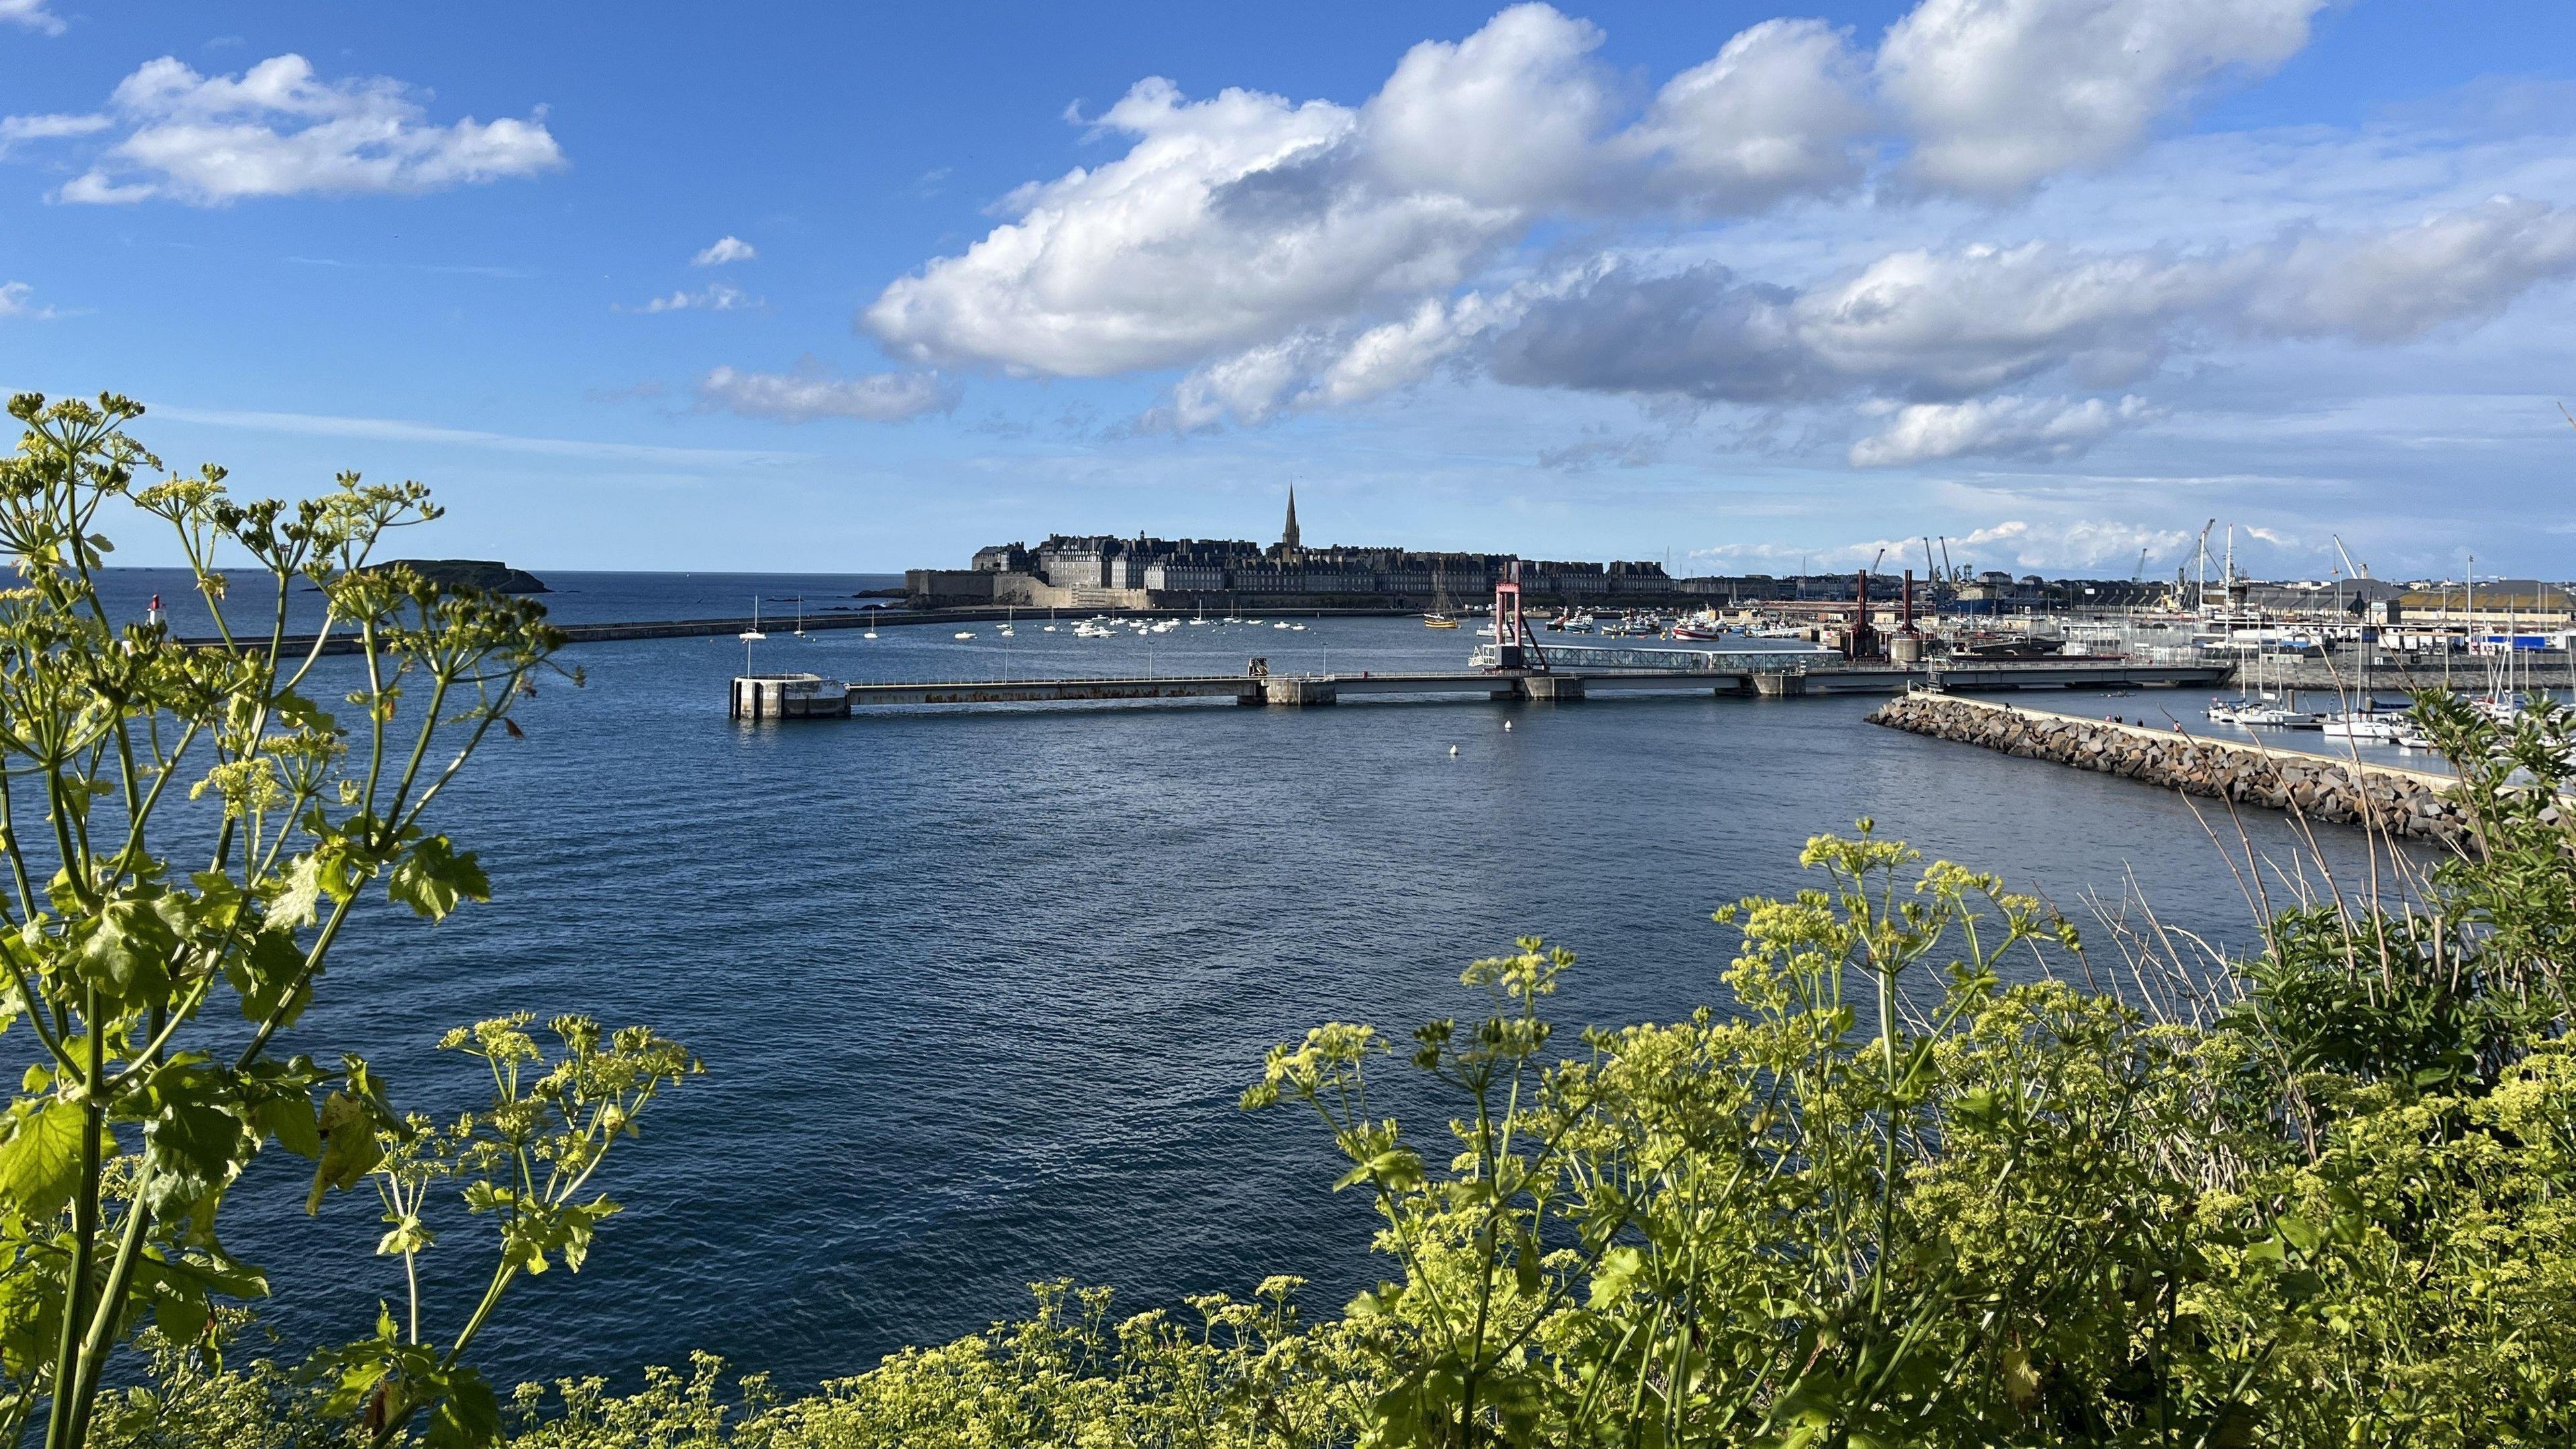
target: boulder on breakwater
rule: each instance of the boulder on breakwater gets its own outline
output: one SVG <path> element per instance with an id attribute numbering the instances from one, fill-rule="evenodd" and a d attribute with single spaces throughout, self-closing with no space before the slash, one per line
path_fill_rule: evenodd
<path id="1" fill-rule="evenodd" d="M 2309 819 L 2340 823 L 2369 823 L 2397 836 L 2446 841 L 2462 838 L 2471 828 L 2467 811 L 2449 798 L 2444 777 L 2298 752 L 2268 750 L 2258 745 L 2197 737 L 2178 730 L 2123 724 L 1940 694 L 1911 694 L 1891 700 L 1868 716 L 1869 723 L 2141 781 L 2190 795 L 2297 812 Z"/>

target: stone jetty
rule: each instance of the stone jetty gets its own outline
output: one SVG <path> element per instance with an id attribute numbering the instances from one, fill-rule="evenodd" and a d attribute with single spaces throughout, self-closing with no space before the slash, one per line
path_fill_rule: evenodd
<path id="1" fill-rule="evenodd" d="M 1916 692 L 1891 700 L 1867 716 L 1870 722 L 1918 734 L 2138 780 L 2189 795 L 2302 813 L 2308 819 L 2339 823 L 2371 822 L 2394 835 L 2441 841 L 2459 840 L 2469 831 L 2467 812 L 2448 797 L 2452 777 L 2192 735 L 2178 729 L 2126 724 L 1949 695 Z"/>

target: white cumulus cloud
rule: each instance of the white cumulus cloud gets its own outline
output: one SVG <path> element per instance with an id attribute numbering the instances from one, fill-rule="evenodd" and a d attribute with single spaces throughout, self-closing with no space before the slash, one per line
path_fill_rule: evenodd
<path id="1" fill-rule="evenodd" d="M 1422 320 L 1464 295 L 1505 291 L 1493 274 L 1531 228 L 1552 221 L 1660 226 L 1704 215 L 1748 216 L 1794 200 L 1860 193 L 1896 145 L 1923 178 L 1957 190 L 2006 192 L 2054 171 L 2109 161 L 2225 72 L 2274 66 L 2304 43 L 2315 0 L 1922 0 L 1871 56 L 1826 22 L 1782 18 L 1752 25 L 1645 96 L 1600 60 L 1601 30 L 1542 3 L 1514 4 L 1462 39 L 1425 41 L 1405 52 L 1377 92 L 1356 106 L 1232 89 L 1195 101 L 1161 78 L 1144 79 L 1092 123 L 1093 137 L 1124 142 L 1119 155 L 1013 191 L 985 237 L 886 286 L 858 323 L 896 354 L 920 364 L 1082 377 L 1188 368 L 1161 420 L 1191 427 L 1224 415 L 1246 420 L 1386 391 L 1369 379 L 1427 370 L 1400 360 L 1431 345 L 1444 359 L 1460 350 Z M 1830 339 L 1819 332 L 1794 363 L 1831 370 Z M 1749 321 L 1789 299 L 1748 291 L 1734 300 Z M 1791 376 L 1769 384 L 1776 395 L 1803 390 Z M 1338 380 L 1317 381 L 1353 345 Z"/>
<path id="2" fill-rule="evenodd" d="M 1423 42 L 1403 56 L 1380 91 L 1357 108 L 1238 89 L 1191 101 L 1162 78 L 1144 80 L 1092 124 L 1098 133 L 1131 138 L 1124 155 L 1012 193 L 1008 221 L 971 246 L 889 286 L 861 315 L 861 327 L 914 360 L 1081 377 L 1191 364 L 1243 372 L 1231 359 L 1257 351 L 1308 350 L 1310 333 L 1351 334 L 1406 318 L 1472 279 L 1497 249 L 1544 216 L 1670 209 L 1746 210 L 1794 193 L 1842 188 L 1858 175 L 1852 149 L 1870 114 L 1858 95 L 1859 68 L 1839 33 L 1814 22 L 1769 22 L 1739 35 L 1714 60 L 1675 79 L 1623 129 L 1619 86 L 1593 56 L 1602 33 L 1541 3 L 1510 7 L 1464 40 Z"/>
<path id="3" fill-rule="evenodd" d="M 955 408 L 957 398 L 955 388 L 934 374 L 915 372 L 881 373 L 841 379 L 810 363 L 788 374 L 745 372 L 719 365 L 697 383 L 696 394 L 700 408 L 790 423 L 839 418 L 888 423 Z"/>
<path id="4" fill-rule="evenodd" d="M 1875 62 L 1880 91 L 1912 136 L 1911 170 L 1925 183 L 1977 193 L 2009 194 L 2061 170 L 2099 165 L 2136 147 L 2152 125 L 2211 82 L 2231 72 L 2266 74 L 2305 47 L 2312 18 L 2327 0 L 1925 0 L 1890 28 Z"/>
<path id="5" fill-rule="evenodd" d="M 1745 280 L 1712 265 L 1657 276 L 1615 267 L 1534 306 L 1491 344 L 1494 375 L 1517 384 L 1739 402 L 1824 401 L 1860 390 L 1956 401 L 2060 370 L 2086 386 L 2116 386 L 2143 376 L 2175 352 L 2206 352 L 2226 340 L 2319 339 L 2379 345 L 2489 318 L 2535 287 L 2576 275 L 2576 211 L 2527 199 L 2499 198 L 2404 226 L 2342 230 L 2300 228 L 2266 243 L 2191 251 L 2168 248 L 2103 251 L 2050 242 L 1899 250 L 1804 288 Z"/>
<path id="6" fill-rule="evenodd" d="M 1459 43 L 1426 41 L 1411 48 L 1360 117 L 1361 148 L 1371 173 L 1399 192 L 1436 192 L 1482 207 L 1523 208 L 1570 202 L 1583 193 L 1596 165 L 1596 148 L 1611 113 L 1611 82 L 1589 58 L 1604 36 L 1588 22 L 1570 18 L 1542 3 L 1511 6 Z"/>
<path id="7" fill-rule="evenodd" d="M 2131 394 L 2113 402 L 2100 398 L 2078 400 L 2003 395 L 1948 404 L 1915 404 L 1894 409 L 1884 429 L 1852 445 L 1848 460 L 1856 467 L 1898 467 L 1971 455 L 2060 459 L 2075 456 L 2112 434 L 2144 425 L 2159 413 L 2142 398 Z"/>
<path id="8" fill-rule="evenodd" d="M 48 0 L 0 0 L 0 22 L 10 23 L 50 36 L 63 34 L 67 24 L 49 9 Z"/>
<path id="9" fill-rule="evenodd" d="M 1358 116 L 1347 107 L 1235 89 L 1192 102 L 1165 80 L 1142 81 L 1098 120 L 1100 129 L 1135 138 L 1125 156 L 1018 191 L 1009 202 L 1016 217 L 967 249 L 892 284 L 862 313 L 862 325 L 900 355 L 923 363 L 966 363 L 1067 376 L 1094 376 L 1184 364 L 1285 338 L 1305 325 L 1456 286 L 1495 240 L 1519 224 L 1518 212 L 1438 191 L 1394 192 L 1357 185 L 1348 153 Z"/>
<path id="10" fill-rule="evenodd" d="M 1655 190 L 1721 212 L 1753 210 L 1788 196 L 1827 192 L 1855 182 L 1863 172 L 1856 145 L 1875 123 L 1860 77 L 1861 64 L 1842 32 L 1815 20 L 1769 20 L 1731 38 L 1715 58 L 1679 74 L 1661 88 L 1642 120 L 1621 138 L 1618 149 L 1646 158 Z"/>
<path id="11" fill-rule="evenodd" d="M 691 260 L 692 265 L 704 267 L 723 265 L 754 259 L 758 253 L 753 246 L 737 237 L 728 234 L 694 254 Z"/>
<path id="12" fill-rule="evenodd" d="M 162 198 L 198 205 L 220 205 L 247 198 L 309 194 L 414 193 L 541 173 L 566 164 L 540 113 L 525 119 L 430 121 L 416 90 L 387 77 L 322 80 L 303 57 L 289 53 L 263 62 L 238 76 L 203 76 L 171 56 L 146 62 L 114 88 L 103 117 L 10 117 L 30 138 L 74 136 L 116 129 L 123 133 L 59 194 L 67 202 L 120 203 Z"/>

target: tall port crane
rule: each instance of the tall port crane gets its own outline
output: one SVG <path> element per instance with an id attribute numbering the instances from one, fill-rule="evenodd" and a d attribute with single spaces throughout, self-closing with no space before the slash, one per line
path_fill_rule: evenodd
<path id="1" fill-rule="evenodd" d="M 2356 564 L 2336 534 L 2329 534 L 2342 561 L 2347 576 L 2357 579 L 2369 579 L 2369 574 L 2367 564 Z"/>
<path id="2" fill-rule="evenodd" d="M 2199 571 L 2196 607 L 2206 608 L 2207 567 L 2209 560 L 2207 546 L 2208 539 L 2216 521 L 2214 517 L 2203 526 L 2196 543 L 2195 558 Z"/>

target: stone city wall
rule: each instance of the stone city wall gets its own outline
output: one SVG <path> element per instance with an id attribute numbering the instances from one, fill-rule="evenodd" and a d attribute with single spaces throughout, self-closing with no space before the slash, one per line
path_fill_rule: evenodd
<path id="1" fill-rule="evenodd" d="M 1947 695 L 1911 694 L 1891 700 L 1868 716 L 1870 722 L 1915 733 L 2146 782 L 2190 795 L 2285 810 L 2295 808 L 2307 818 L 2338 823 L 2372 821 L 2395 835 L 2445 841 L 2459 838 L 2469 829 L 2466 811 L 2446 797 L 2449 777 L 2191 735 L 2175 729 L 2123 724 Z"/>

